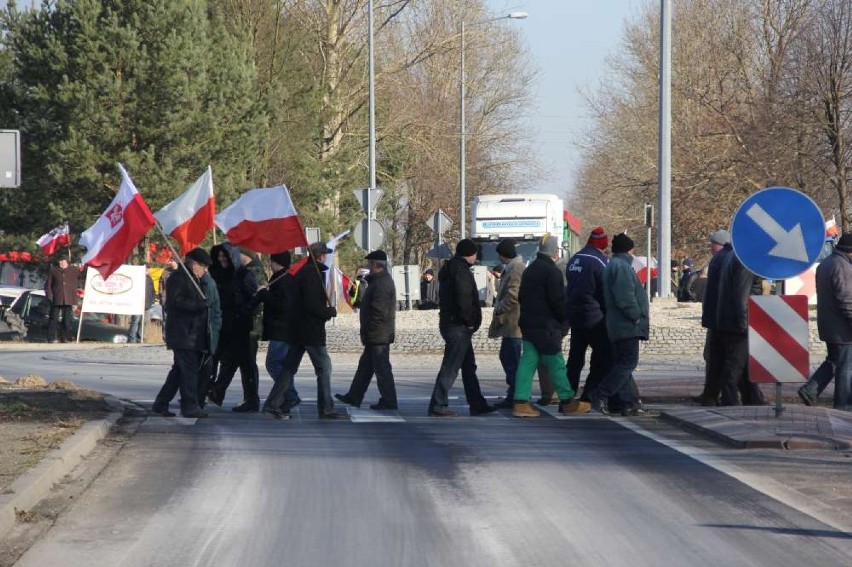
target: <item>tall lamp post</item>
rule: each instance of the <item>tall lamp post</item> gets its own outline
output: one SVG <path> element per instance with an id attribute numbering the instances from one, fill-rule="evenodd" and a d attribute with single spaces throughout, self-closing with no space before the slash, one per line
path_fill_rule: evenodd
<path id="1" fill-rule="evenodd" d="M 466 140 L 465 97 L 466 93 L 465 82 L 465 28 L 503 19 L 524 19 L 528 17 L 528 14 L 524 12 L 512 12 L 508 14 L 467 24 L 462 20 L 460 30 L 461 46 L 460 69 L 460 168 L 459 172 L 460 192 L 460 238 L 465 238 L 466 232 L 465 228 L 466 224 L 466 217 L 465 213 L 466 205 L 466 184 L 465 180 L 466 166 Z"/>

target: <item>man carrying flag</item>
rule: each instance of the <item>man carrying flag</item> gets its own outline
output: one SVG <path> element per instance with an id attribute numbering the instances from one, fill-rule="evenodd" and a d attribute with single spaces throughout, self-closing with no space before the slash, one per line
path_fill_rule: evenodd
<path id="1" fill-rule="evenodd" d="M 49 233 L 45 234 L 38 239 L 37 243 L 42 249 L 47 256 L 52 256 L 61 247 L 70 245 L 70 230 L 68 224 L 65 223 L 52 229 Z"/>
<path id="2" fill-rule="evenodd" d="M 156 222 L 154 217 L 122 165 L 117 164 L 122 180 L 116 195 L 106 210 L 98 219 L 94 225 L 82 233 L 78 243 L 88 249 L 82 260 L 82 264 L 94 267 L 105 280 L 127 259 L 133 249 Z"/>
<path id="3" fill-rule="evenodd" d="M 180 254 L 185 255 L 203 241 L 208 231 L 214 228 L 215 204 L 212 181 L 212 171 L 209 165 L 204 174 L 195 181 L 185 192 L 154 215 L 164 232 L 176 239 L 180 246 Z"/>

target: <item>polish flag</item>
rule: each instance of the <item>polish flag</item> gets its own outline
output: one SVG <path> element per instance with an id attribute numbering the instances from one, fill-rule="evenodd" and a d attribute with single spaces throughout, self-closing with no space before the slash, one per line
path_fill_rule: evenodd
<path id="1" fill-rule="evenodd" d="M 154 217 L 120 162 L 118 167 L 122 180 L 117 194 L 106 210 L 90 228 L 83 232 L 78 243 L 88 249 L 82 260 L 82 264 L 94 267 L 105 280 L 127 259 L 133 249 L 156 222 Z"/>
<path id="2" fill-rule="evenodd" d="M 204 174 L 200 177 L 182 194 L 176 199 L 168 204 L 154 215 L 165 233 L 176 239 L 180 245 L 180 255 L 184 256 L 203 241 L 208 231 L 214 228 L 215 204 L 212 180 L 212 170 L 209 165 Z"/>
<path id="3" fill-rule="evenodd" d="M 353 283 L 351 279 L 341 270 L 339 268 L 335 268 L 336 272 L 336 277 L 342 291 L 343 298 L 350 307 L 353 307 L 354 297 L 350 294 L 350 289 Z"/>
<path id="4" fill-rule="evenodd" d="M 275 187 L 254 189 L 248 191 L 215 217 L 215 223 L 227 236 L 232 245 L 248 248 L 256 252 L 270 254 L 302 246 L 308 245 L 304 230 L 287 189 L 283 184 Z"/>
<path id="5" fill-rule="evenodd" d="M 70 245 L 70 230 L 68 224 L 66 223 L 56 227 L 48 233 L 40 237 L 37 242 L 47 256 L 53 255 L 61 247 Z"/>

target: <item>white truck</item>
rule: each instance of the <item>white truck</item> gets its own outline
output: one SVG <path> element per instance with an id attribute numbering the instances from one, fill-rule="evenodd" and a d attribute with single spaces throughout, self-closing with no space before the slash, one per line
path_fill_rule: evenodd
<path id="1" fill-rule="evenodd" d="M 515 238 L 518 253 L 527 261 L 534 259 L 541 236 L 548 233 L 556 237 L 562 247 L 564 224 L 563 218 L 564 204 L 563 199 L 552 194 L 532 194 L 511 194 L 483 195 L 475 197 L 471 205 L 471 223 L 470 236 L 480 247 L 478 260 L 481 265 L 491 267 L 499 263 L 496 251 L 497 244 L 504 238 Z"/>

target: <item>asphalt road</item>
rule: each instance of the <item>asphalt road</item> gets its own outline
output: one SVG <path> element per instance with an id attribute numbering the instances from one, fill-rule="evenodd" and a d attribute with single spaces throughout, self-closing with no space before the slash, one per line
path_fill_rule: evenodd
<path id="1" fill-rule="evenodd" d="M 239 415 L 217 409 L 207 421 L 149 418 L 87 492 L 19 562 L 20 566 L 291 565 L 403 566 L 460 565 L 708 565 L 852 565 L 852 534 L 837 531 L 715 470 L 605 418 L 589 417 L 521 421 L 501 415 L 443 420 L 423 417 L 430 383 L 406 374 L 400 377 L 401 409 L 391 422 L 357 421 L 371 412 L 353 412 L 352 420 L 320 422 L 310 401 L 299 407 L 297 419 L 282 423 L 257 415 Z M 22 365 L 50 378 L 54 371 L 92 388 L 88 381 L 105 383 L 116 395 L 149 399 L 163 378 L 163 366 L 130 366 L 119 372 L 98 364 L 74 365 L 45 361 L 38 354 L 0 353 L 0 372 L 14 375 Z M 303 379 L 299 387 L 306 396 L 309 382 Z M 335 381 L 335 391 L 342 391 L 346 384 Z"/>

